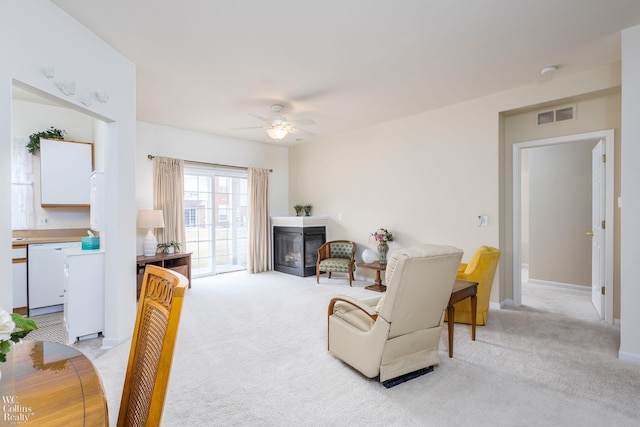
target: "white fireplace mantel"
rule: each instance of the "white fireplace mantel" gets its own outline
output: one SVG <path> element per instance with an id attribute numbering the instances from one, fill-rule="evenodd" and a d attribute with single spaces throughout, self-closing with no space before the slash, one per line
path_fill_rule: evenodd
<path id="1" fill-rule="evenodd" d="M 271 217 L 271 226 L 307 227 L 318 226 L 326 226 L 328 223 L 328 216 L 280 216 L 278 217 Z"/>

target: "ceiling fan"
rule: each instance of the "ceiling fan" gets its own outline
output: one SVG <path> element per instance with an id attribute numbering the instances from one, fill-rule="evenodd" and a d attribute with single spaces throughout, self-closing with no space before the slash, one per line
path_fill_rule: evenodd
<path id="1" fill-rule="evenodd" d="M 287 118 L 280 114 L 283 107 L 279 104 L 272 104 L 271 109 L 273 114 L 266 118 L 251 114 L 255 117 L 264 122 L 263 126 L 250 127 L 246 128 L 235 128 L 238 129 L 248 129 L 261 128 L 265 129 L 269 137 L 275 140 L 281 140 L 288 134 L 300 131 L 313 135 L 313 133 L 297 127 L 294 124 L 312 125 L 316 123 L 311 119 L 302 119 L 289 121 Z"/>

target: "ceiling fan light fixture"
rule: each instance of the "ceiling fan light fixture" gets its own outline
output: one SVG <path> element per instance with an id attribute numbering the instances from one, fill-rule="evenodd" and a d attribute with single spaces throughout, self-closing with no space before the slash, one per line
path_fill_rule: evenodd
<path id="1" fill-rule="evenodd" d="M 279 126 L 275 126 L 270 128 L 266 131 L 269 136 L 270 137 L 275 140 L 280 140 L 284 138 L 288 133 L 288 131 L 285 127 Z"/>

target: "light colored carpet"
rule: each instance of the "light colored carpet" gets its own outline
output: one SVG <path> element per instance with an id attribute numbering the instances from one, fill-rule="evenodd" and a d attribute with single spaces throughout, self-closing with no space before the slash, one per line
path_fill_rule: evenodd
<path id="1" fill-rule="evenodd" d="M 454 359 L 448 359 L 446 325 L 441 338 L 440 353 L 441 362 L 431 373 L 389 389 L 374 380 L 367 379 L 328 353 L 326 349 L 326 310 L 329 299 L 338 293 L 366 299 L 379 294 L 363 289 L 369 283 L 357 282 L 350 288 L 346 279 L 322 279 L 318 286 L 314 277 L 300 278 L 276 272 L 249 275 L 243 271 L 194 281 L 185 299 L 163 418 L 162 426 L 291 426 L 340 425 L 369 426 L 598 426 L 603 425 L 640 426 L 640 367 L 616 359 L 620 329 L 599 322 L 590 306 L 588 292 L 525 286 L 522 308 L 491 311 L 488 326 L 478 328 L 476 342 L 471 341 L 469 325 L 456 325 Z M 129 346 L 128 342 L 110 350 L 93 354 L 108 396 L 112 425 L 116 419 Z"/>

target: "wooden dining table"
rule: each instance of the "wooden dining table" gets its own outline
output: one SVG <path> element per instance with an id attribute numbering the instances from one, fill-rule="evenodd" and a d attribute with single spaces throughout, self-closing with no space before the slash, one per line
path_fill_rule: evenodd
<path id="1" fill-rule="evenodd" d="M 6 362 L 0 362 L 0 399 L 2 399 L 0 411 L 0 425 L 65 426 L 108 426 L 107 400 L 99 374 L 90 360 L 82 353 L 72 347 L 57 343 L 28 340 L 13 344 L 11 350 L 7 353 Z"/>

